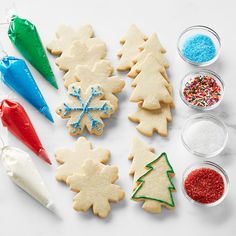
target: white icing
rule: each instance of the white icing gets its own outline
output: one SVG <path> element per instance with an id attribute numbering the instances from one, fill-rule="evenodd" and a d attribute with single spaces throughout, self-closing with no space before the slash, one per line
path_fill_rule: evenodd
<path id="1" fill-rule="evenodd" d="M 26 192 L 38 201 L 44 206 L 52 210 L 54 207 L 53 202 L 47 189 L 44 183 L 29 154 L 19 149 L 7 146 L 2 149 L 2 161 L 3 165 L 6 170 L 7 174 L 13 182 L 23 189 Z"/>

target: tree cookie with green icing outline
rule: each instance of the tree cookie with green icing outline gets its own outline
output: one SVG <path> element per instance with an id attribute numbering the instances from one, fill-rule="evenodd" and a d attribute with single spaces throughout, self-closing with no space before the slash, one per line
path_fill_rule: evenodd
<path id="1" fill-rule="evenodd" d="M 147 164 L 146 165 L 147 171 L 137 180 L 138 186 L 135 190 L 132 196 L 132 200 L 139 201 L 143 201 L 144 203 L 142 207 L 145 211 L 156 213 L 160 213 L 163 205 L 169 209 L 173 209 L 175 206 L 174 200 L 172 194 L 175 190 L 174 186 L 171 179 L 174 175 L 173 169 L 168 160 L 166 153 L 162 153 L 159 157 Z"/>
<path id="2" fill-rule="evenodd" d="M 110 202 L 117 202 L 123 199 L 125 195 L 124 191 L 118 185 L 114 184 L 118 177 L 118 168 L 114 166 L 110 166 L 104 165 L 102 169 L 99 164 L 94 162 L 91 160 L 86 160 L 82 168 L 83 174 L 78 173 L 71 176 L 67 178 L 67 183 L 72 191 L 78 192 L 73 201 L 73 208 L 77 211 L 88 211 L 89 207 L 93 209 L 93 213 L 98 216 L 103 218 L 107 217 L 110 211 L 111 211 Z"/>
<path id="3" fill-rule="evenodd" d="M 104 124 L 102 119 L 109 118 L 114 111 L 110 102 L 106 100 L 102 100 L 104 97 L 104 93 L 102 87 L 98 85 L 94 85 L 88 88 L 86 92 L 81 90 L 79 83 L 74 83 L 69 86 L 68 91 L 68 101 L 57 108 L 56 112 L 64 119 L 69 119 L 67 126 L 69 133 L 73 136 L 83 133 L 85 126 L 90 134 L 101 135 L 103 132 Z"/>
<path id="4" fill-rule="evenodd" d="M 110 151 L 106 149 L 101 148 L 97 148 L 93 149 L 92 144 L 85 138 L 84 137 L 80 137 L 77 141 L 74 142 L 73 147 L 74 148 L 66 148 L 68 147 L 58 149 L 55 151 L 55 155 L 57 162 L 61 164 L 56 170 L 56 179 L 59 181 L 66 182 L 67 178 L 72 175 L 78 173 L 82 173 L 82 167 L 83 163 L 87 160 L 92 160 L 96 163 L 100 163 L 105 164 L 107 163 L 110 157 Z"/>

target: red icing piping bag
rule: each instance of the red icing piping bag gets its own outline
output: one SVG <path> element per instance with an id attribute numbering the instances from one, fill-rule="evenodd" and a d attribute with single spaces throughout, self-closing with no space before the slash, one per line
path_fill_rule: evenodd
<path id="1" fill-rule="evenodd" d="M 3 125 L 8 128 L 9 131 L 14 135 L 29 148 L 40 158 L 49 164 L 51 164 L 51 162 L 45 150 L 42 145 L 36 132 L 24 108 L 17 102 L 11 100 L 5 99 L 1 101 L 0 106 L 0 115 L 2 122 Z"/>

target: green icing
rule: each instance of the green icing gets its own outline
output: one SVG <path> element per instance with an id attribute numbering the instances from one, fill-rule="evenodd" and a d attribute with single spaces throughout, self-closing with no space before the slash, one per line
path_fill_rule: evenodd
<path id="1" fill-rule="evenodd" d="M 174 173 L 173 169 L 168 160 L 167 154 L 166 153 L 162 153 L 159 157 L 154 160 L 146 165 L 147 169 L 148 168 L 150 169 L 136 181 L 139 183 L 140 183 L 137 188 L 134 192 L 132 196 L 132 199 L 145 199 L 154 200 L 168 205 L 172 207 L 175 207 L 175 205 L 172 194 L 172 190 L 175 190 L 174 184 L 173 184 L 171 179 L 170 174 L 174 174 Z M 153 168 L 152 164 L 158 161 L 163 155 L 165 159 L 170 169 L 171 170 L 167 170 L 166 173 L 171 185 L 172 186 L 168 187 L 169 192 L 171 200 L 171 203 L 165 201 L 161 199 L 154 198 L 146 196 L 138 196 L 138 192 L 139 192 L 143 185 L 144 183 L 145 185 L 145 181 L 143 178 L 152 171 L 154 170 L 154 166 Z"/>
<path id="2" fill-rule="evenodd" d="M 33 24 L 26 19 L 23 19 L 15 15 L 13 15 L 11 19 L 8 31 L 8 35 L 11 41 L 17 49 L 31 64 L 48 82 L 56 88 L 58 88 L 56 81 L 47 57 L 46 52 L 42 44 L 40 37 L 36 28 Z"/>

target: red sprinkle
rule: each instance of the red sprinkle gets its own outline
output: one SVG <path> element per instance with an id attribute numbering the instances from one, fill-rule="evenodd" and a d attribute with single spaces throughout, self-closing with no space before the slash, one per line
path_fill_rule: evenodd
<path id="1" fill-rule="evenodd" d="M 202 168 L 194 170 L 186 177 L 184 184 L 184 187 L 188 196 L 194 200 L 200 203 L 204 203 L 207 204 L 215 202 L 221 198 L 224 192 L 224 181 L 221 175 L 216 171 L 212 169 L 208 168 Z"/>

